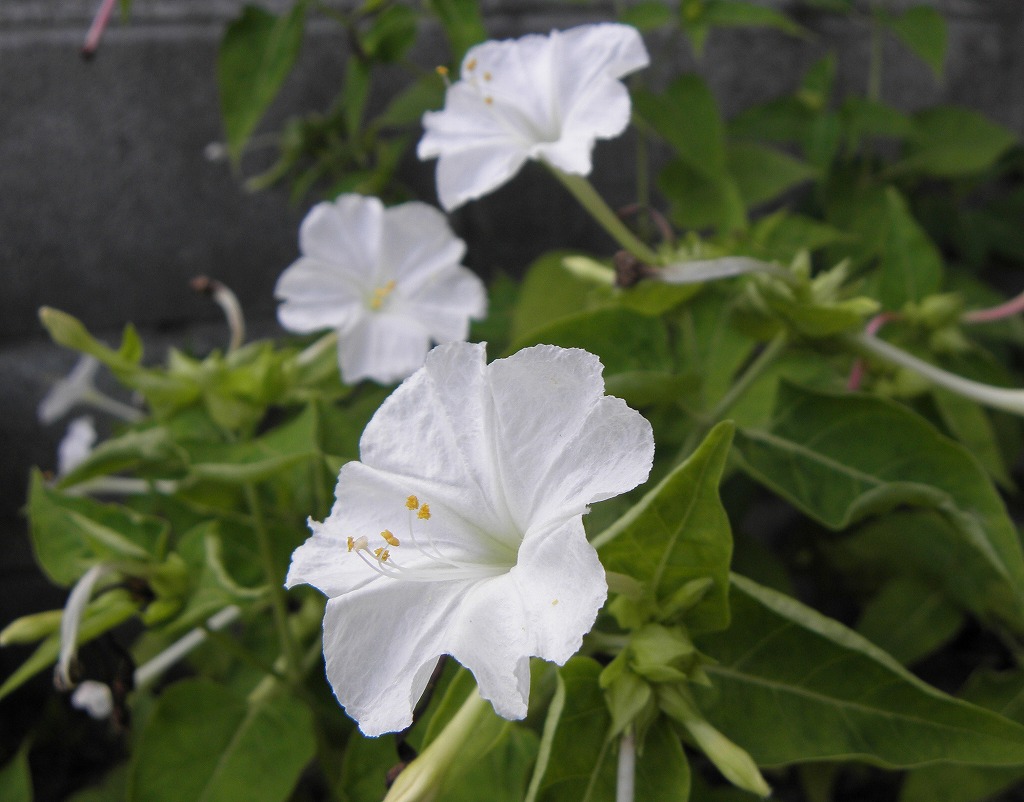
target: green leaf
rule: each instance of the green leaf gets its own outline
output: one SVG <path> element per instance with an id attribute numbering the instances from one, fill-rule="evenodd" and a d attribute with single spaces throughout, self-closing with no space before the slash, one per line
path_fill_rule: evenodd
<path id="1" fill-rule="evenodd" d="M 961 396 L 939 388 L 932 388 L 932 395 L 943 424 L 948 431 L 974 455 L 993 479 L 1004 488 L 1013 490 L 1013 482 L 1007 470 L 1006 461 L 1000 447 L 996 432 L 986 410 L 976 403 Z"/>
<path id="2" fill-rule="evenodd" d="M 666 371 L 671 368 L 667 330 L 662 320 L 621 308 L 604 308 L 580 313 L 531 332 L 526 336 L 516 340 L 509 350 L 513 352 L 534 344 L 547 344 L 583 348 L 600 357 L 608 376 L 623 372 L 639 370 Z"/>
<path id="3" fill-rule="evenodd" d="M 697 646 L 718 662 L 705 667 L 714 687 L 691 686 L 695 697 L 711 723 L 747 750 L 760 766 L 774 766 L 809 760 L 860 760 L 884 767 L 910 767 L 945 762 L 963 764 L 1008 765 L 1024 763 L 1024 727 L 989 711 L 945 695 L 916 678 L 885 653 L 854 632 L 789 597 L 734 574 L 731 584 L 732 625 L 728 630 L 699 638 Z"/>
<path id="4" fill-rule="evenodd" d="M 936 246 L 915 220 L 902 196 L 895 188 L 889 187 L 886 191 L 886 224 L 882 232 L 882 251 L 879 284 L 879 299 L 887 309 L 899 309 L 909 301 L 918 301 L 939 291 L 942 282 L 943 268 L 942 258 Z"/>
<path id="5" fill-rule="evenodd" d="M 510 338 L 514 341 L 525 337 L 535 330 L 545 327 L 558 320 L 575 314 L 589 307 L 589 300 L 595 289 L 592 283 L 580 278 L 563 266 L 566 252 L 552 252 L 541 256 L 529 266 L 523 280 L 512 318 Z"/>
<path id="6" fill-rule="evenodd" d="M 428 7 L 440 20 L 451 49 L 453 63 L 460 64 L 466 51 L 472 46 L 484 41 L 488 38 L 480 7 L 476 0 L 428 0 Z"/>
<path id="7" fill-rule="evenodd" d="M 33 792 L 28 761 L 28 744 L 25 744 L 0 770 L 0 798 L 8 802 L 33 802 Z"/>
<path id="8" fill-rule="evenodd" d="M 303 768 L 315 753 L 311 714 L 305 706 L 288 695 L 248 702 L 227 688 L 205 680 L 186 680 L 173 685 L 160 697 L 140 736 L 130 771 L 127 802 L 279 802 L 287 799 Z"/>
<path id="9" fill-rule="evenodd" d="M 226 132 L 227 148 L 233 162 L 239 162 L 246 143 L 257 124 L 278 93 L 295 62 L 301 47 L 305 20 L 306 2 L 298 2 L 287 15 L 279 17 L 259 7 L 246 5 L 239 17 L 228 25 L 219 48 L 217 69 L 222 115 Z"/>
<path id="10" fill-rule="evenodd" d="M 100 503 L 88 498 L 66 496 L 47 487 L 39 471 L 33 473 L 28 506 L 30 533 L 37 562 L 50 579 L 59 585 L 69 585 L 76 581 L 89 566 L 100 560 L 154 560 L 160 558 L 170 528 L 165 521 L 138 513 L 118 505 Z"/>
<path id="11" fill-rule="evenodd" d="M 963 447 L 943 436 L 922 418 L 904 407 L 879 398 L 813 392 L 785 384 L 780 388 L 773 422 L 769 431 L 739 430 L 736 436 L 737 459 L 745 471 L 824 525 L 838 532 L 868 517 L 902 507 L 922 508 L 931 515 L 932 531 L 925 525 L 920 546 L 948 558 L 955 582 L 976 591 L 970 607 L 983 618 L 1005 623 L 1017 632 L 1024 632 L 1024 563 L 1016 529 L 981 467 Z M 889 533 L 901 548 L 910 549 L 912 541 L 900 542 L 903 534 L 898 530 Z M 935 521 L 946 524 L 935 529 Z"/>
<path id="12" fill-rule="evenodd" d="M 403 127 L 418 123 L 425 111 L 441 107 L 444 102 L 445 89 L 443 81 L 438 75 L 432 73 L 422 76 L 404 88 L 399 94 L 392 98 L 383 112 L 374 119 L 374 125 L 385 128 Z"/>
<path id="13" fill-rule="evenodd" d="M 941 80 L 946 56 L 948 37 L 946 22 L 941 12 L 931 6 L 919 5 L 908 9 L 897 17 L 883 12 L 877 16 L 879 22 L 887 28 L 906 46 L 927 64 L 937 79 Z"/>
<path id="14" fill-rule="evenodd" d="M 893 168 L 905 172 L 918 171 L 935 177 L 952 178 L 975 174 L 991 167 L 1004 152 L 1019 141 L 1014 133 L 972 110 L 955 106 L 940 106 L 927 109 L 915 115 L 906 157 Z"/>
<path id="15" fill-rule="evenodd" d="M 730 449 L 734 427 L 729 421 L 717 425 L 693 454 L 655 487 L 622 518 L 593 540 L 607 570 L 628 574 L 645 583 L 647 593 L 658 608 L 669 604 L 675 592 L 693 580 L 712 578 L 714 585 L 696 605 L 687 611 L 685 621 L 691 633 L 728 627 L 728 578 L 732 547 L 731 528 L 718 494 L 722 472 Z"/>
<path id="16" fill-rule="evenodd" d="M 736 26 L 773 28 L 795 36 L 809 36 L 808 31 L 790 18 L 772 8 L 741 0 L 707 0 L 702 17 L 703 21 L 713 26 L 730 27 Z"/>
<path id="17" fill-rule="evenodd" d="M 738 143 L 729 145 L 727 153 L 728 168 L 736 183 L 739 193 L 747 207 L 752 207 L 773 199 L 787 190 L 816 176 L 817 171 L 805 163 L 772 148 L 752 143 Z"/>
<path id="18" fill-rule="evenodd" d="M 502 738 L 480 759 L 467 763 L 461 754 L 458 764 L 446 780 L 438 797 L 446 802 L 480 802 L 482 788 L 487 788 L 486 799 L 490 802 L 520 802 L 524 798 L 529 772 L 537 755 L 538 739 L 533 732 L 522 727 L 506 724 Z"/>
<path id="19" fill-rule="evenodd" d="M 667 164 L 658 174 L 657 187 L 670 202 L 672 220 L 682 227 L 699 229 L 714 228 L 725 234 L 743 230 L 747 224 L 745 205 L 736 182 L 728 175 L 710 174 L 681 159 L 676 159 Z"/>
<path id="20" fill-rule="evenodd" d="M 845 99 L 839 111 L 845 133 L 848 148 L 855 149 L 865 137 L 884 137 L 901 139 L 909 136 L 913 130 L 913 124 L 911 118 L 897 109 L 883 103 L 854 95 Z"/>
<path id="21" fill-rule="evenodd" d="M 396 62 L 403 58 L 416 39 L 418 16 L 415 10 L 405 5 L 392 5 L 377 16 L 362 38 L 362 45 L 367 54 L 375 60 L 386 63 Z"/>
<path id="22" fill-rule="evenodd" d="M 946 594 L 914 578 L 897 578 L 884 585 L 882 589 L 865 607 L 857 628 L 858 632 L 905 665 L 911 664 L 930 654 L 955 635 L 964 623 L 964 613 L 951 604 Z"/>
<path id="23" fill-rule="evenodd" d="M 700 172 L 717 177 L 725 176 L 727 169 L 724 129 L 714 97 L 702 79 L 695 75 L 684 75 L 672 82 L 664 92 L 658 94 L 647 91 L 634 92 L 634 111 L 675 149 L 676 155 L 684 162 Z"/>
<path id="24" fill-rule="evenodd" d="M 910 772 L 903 787 L 899 802 L 976 802 L 998 798 L 997 794 L 1024 779 L 1024 768 L 987 768 L 968 766 L 937 766 Z M 961 694 L 963 699 L 999 713 L 1019 723 L 1024 723 L 1024 673 L 1019 670 L 997 672 L 983 667 L 972 676 Z"/>
<path id="25" fill-rule="evenodd" d="M 615 797 L 615 768 L 610 742 L 606 738 L 612 721 L 597 679 L 603 667 L 591 658 L 573 657 L 558 672 L 558 692 L 564 701 L 557 722 L 549 722 L 555 727 L 551 740 L 549 761 L 538 788 L 540 802 L 612 802 Z M 544 738 L 548 736 L 546 724 Z"/>
<path id="26" fill-rule="evenodd" d="M 619 22 L 634 27 L 641 31 L 650 31 L 673 23 L 676 18 L 672 10 L 664 3 L 657 0 L 649 0 L 623 9 L 619 16 Z"/>

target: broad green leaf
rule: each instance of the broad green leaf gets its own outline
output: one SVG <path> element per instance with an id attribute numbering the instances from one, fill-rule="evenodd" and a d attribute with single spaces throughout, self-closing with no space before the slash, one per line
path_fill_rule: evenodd
<path id="1" fill-rule="evenodd" d="M 657 178 L 657 187 L 671 203 L 671 216 L 673 221 L 682 227 L 702 229 L 714 227 L 724 234 L 742 230 L 747 226 L 746 206 L 735 181 L 728 174 L 704 171 L 681 159 L 675 159 L 661 170 Z"/>
<path id="2" fill-rule="evenodd" d="M 938 433 L 928 422 L 904 407 L 879 398 L 810 392 L 788 384 L 781 387 L 773 423 L 767 431 L 739 430 L 736 436 L 737 461 L 750 475 L 829 528 L 840 531 L 868 517 L 899 508 L 922 508 L 944 525 L 930 534 L 932 548 L 952 562 L 950 577 L 979 590 L 971 608 L 983 617 L 1003 622 L 1017 632 L 1024 632 L 1024 564 L 1017 532 L 1001 500 L 976 461 L 963 447 Z"/>
<path id="3" fill-rule="evenodd" d="M 943 269 L 942 258 L 937 248 L 914 218 L 901 194 L 893 187 L 886 189 L 886 224 L 881 233 L 882 250 L 879 271 L 879 299 L 886 308 L 897 310 L 909 301 L 919 301 L 929 295 L 936 293 L 941 288 Z"/>
<path id="4" fill-rule="evenodd" d="M 30 533 L 37 562 L 51 580 L 59 585 L 69 585 L 76 581 L 89 566 L 100 560 L 133 560 L 146 561 L 158 559 L 165 545 L 169 527 L 165 521 L 135 512 L 123 506 L 100 503 L 88 498 L 67 496 L 48 488 L 39 472 L 33 472 L 29 497 L 28 510 L 30 522 Z"/>
<path id="5" fill-rule="evenodd" d="M 127 772 L 127 764 L 122 763 L 106 773 L 98 785 L 93 785 L 74 794 L 67 798 L 66 802 L 123 802 L 125 795 L 125 791 Z"/>
<path id="6" fill-rule="evenodd" d="M 338 798 L 344 802 L 380 802 L 386 794 L 387 790 L 386 780 L 388 771 L 394 767 L 398 761 L 396 746 L 392 736 L 385 736 L 377 738 L 367 738 L 354 731 L 345 746 L 342 768 L 337 784 Z"/>
<path id="7" fill-rule="evenodd" d="M 809 217 L 784 211 L 779 211 L 761 218 L 752 225 L 749 233 L 751 250 L 755 256 L 767 260 L 776 260 L 786 264 L 791 263 L 801 251 L 812 252 L 829 245 L 850 240 L 849 235 L 832 226 Z"/>
<path id="8" fill-rule="evenodd" d="M 884 585 L 880 592 L 866 605 L 857 627 L 858 632 L 904 665 L 910 665 L 933 652 L 956 634 L 964 622 L 964 613 L 952 605 L 944 592 L 913 578 L 897 578 Z"/>
<path id="9" fill-rule="evenodd" d="M 1000 449 L 996 431 L 988 414 L 981 406 L 972 401 L 961 396 L 939 388 L 933 388 L 931 393 L 943 424 L 948 431 L 974 455 L 993 479 L 1004 488 L 1013 490 L 1013 482 L 1007 470 L 1006 460 Z"/>
<path id="10" fill-rule="evenodd" d="M 286 695 L 248 702 L 227 688 L 205 680 L 183 680 L 164 692 L 141 732 L 129 776 L 127 800 L 133 802 L 282 802 L 287 799 L 303 768 L 316 752 L 311 716 L 305 705 Z"/>
<path id="11" fill-rule="evenodd" d="M 0 770 L 0 798 L 8 802 L 33 802 L 33 792 L 28 761 L 28 746 L 26 743 Z"/>
<path id="12" fill-rule="evenodd" d="M 725 176 L 727 169 L 724 128 L 714 97 L 702 79 L 695 75 L 684 75 L 673 81 L 665 91 L 657 94 L 647 91 L 634 92 L 634 105 L 636 113 L 675 149 L 676 156 L 695 170 L 713 177 Z"/>
<path id="13" fill-rule="evenodd" d="M 482 12 L 476 0 L 428 0 L 427 5 L 440 20 L 451 49 L 453 63 L 459 66 L 466 51 L 472 46 L 489 38 L 483 23 Z"/>
<path id="14" fill-rule="evenodd" d="M 229 24 L 220 45 L 217 68 L 222 117 L 224 122 L 228 151 L 233 162 L 238 163 L 249 137 L 277 94 L 295 62 L 301 47 L 305 18 L 306 2 L 297 2 L 287 15 L 277 16 L 257 6 L 246 6 L 239 17 Z"/>
<path id="15" fill-rule="evenodd" d="M 728 518 L 719 498 L 718 487 L 731 444 L 734 427 L 729 421 L 717 425 L 693 454 L 655 487 L 622 518 L 594 539 L 605 567 L 609 570 L 627 574 L 645 584 L 647 593 L 656 607 L 670 604 L 674 593 L 692 580 L 712 578 L 713 586 L 696 605 L 687 611 L 685 622 L 691 633 L 726 628 L 729 622 L 728 597 L 729 566 L 732 552 L 732 537 Z"/>
<path id="16" fill-rule="evenodd" d="M 808 165 L 779 150 L 752 143 L 738 143 L 729 145 L 727 152 L 728 169 L 736 183 L 737 189 L 747 207 L 751 207 L 773 199 L 785 191 L 816 176 L 816 171 Z"/>
<path id="17" fill-rule="evenodd" d="M 595 289 L 592 283 L 580 278 L 563 266 L 564 252 L 553 252 L 544 255 L 530 265 L 523 280 L 516 305 L 513 312 L 510 337 L 514 341 L 524 338 L 536 330 L 547 326 L 558 320 L 575 314 L 587 308 Z"/>
<path id="18" fill-rule="evenodd" d="M 902 789 L 900 802 L 977 802 L 999 798 L 997 794 L 1024 779 L 1024 767 L 1004 768 L 987 768 L 968 766 L 935 766 L 928 769 L 910 772 Z M 965 700 L 997 712 L 1019 723 L 1024 723 L 1024 674 L 1019 670 L 996 672 L 984 667 L 971 677 L 960 696 Z"/>
<path id="19" fill-rule="evenodd" d="M 662 320 L 620 308 L 605 308 L 582 312 L 531 332 L 515 341 L 510 351 L 514 352 L 533 344 L 547 344 L 583 348 L 600 357 L 608 376 L 627 371 L 643 370 L 664 371 L 671 369 L 667 330 Z"/>
<path id="20" fill-rule="evenodd" d="M 885 767 L 910 767 L 945 762 L 961 764 L 1010 765 L 1024 763 L 1024 727 L 992 712 L 945 695 L 915 677 L 889 656 L 853 631 L 786 596 L 734 574 L 731 584 L 732 624 L 728 630 L 698 638 L 698 647 L 717 661 L 705 667 L 714 687 L 692 686 L 693 693 L 711 723 L 741 746 L 763 767 L 810 760 L 859 760 Z"/>
<path id="21" fill-rule="evenodd" d="M 897 17 L 883 12 L 877 16 L 879 22 L 890 30 L 898 39 L 927 64 L 938 80 L 942 78 L 948 39 L 946 23 L 942 13 L 933 7 L 926 5 L 920 5 L 909 8 Z"/>
<path id="22" fill-rule="evenodd" d="M 896 165 L 896 169 L 906 172 L 917 171 L 933 176 L 948 178 L 971 175 L 989 168 L 1006 150 L 1020 140 L 1014 133 L 972 110 L 955 106 L 937 106 L 915 114 L 906 158 Z"/>
<path id="23" fill-rule="evenodd" d="M 615 763 L 611 745 L 607 736 L 612 721 L 598 679 L 602 667 L 590 657 L 573 657 L 558 672 L 558 686 L 564 702 L 551 739 L 550 757 L 536 796 L 540 802 L 612 802 L 615 797 Z"/>

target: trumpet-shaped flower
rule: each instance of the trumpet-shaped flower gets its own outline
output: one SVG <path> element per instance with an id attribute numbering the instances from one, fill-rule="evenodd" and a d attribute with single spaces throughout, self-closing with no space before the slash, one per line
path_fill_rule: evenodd
<path id="1" fill-rule="evenodd" d="M 332 514 L 322 523 L 311 521 L 312 536 L 294 552 L 286 584 L 311 583 L 329 597 L 323 625 L 327 675 L 339 700 L 368 736 L 404 729 L 412 722 L 412 711 L 441 655 L 451 654 L 474 674 L 481 694 L 505 718 L 522 718 L 527 711 L 531 655 L 562 664 L 578 650 L 608 593 L 604 571 L 584 532 L 582 517 L 590 504 L 623 493 L 647 479 L 655 449 L 650 424 L 620 399 L 605 396 L 601 362 L 586 351 L 538 345 L 486 366 L 484 345 L 459 343 L 435 347 L 422 367 L 388 398 L 367 426 L 360 443 L 361 460 L 341 467 Z"/>
<path id="2" fill-rule="evenodd" d="M 64 476 L 68 474 L 88 458 L 97 439 L 97 435 L 92 418 L 88 416 L 82 416 L 73 420 L 69 425 L 65 435 L 58 446 L 58 476 Z"/>
<path id="3" fill-rule="evenodd" d="M 451 211 L 467 201 L 485 195 L 513 177 L 528 159 L 543 161 L 567 174 L 588 175 L 591 169 L 591 152 L 596 140 L 619 136 L 628 125 L 631 109 L 630 97 L 620 78 L 649 64 L 649 58 L 638 31 L 621 24 L 595 24 L 512 40 L 486 42 L 470 49 L 462 62 L 459 80 L 448 86 L 444 110 L 423 115 L 425 134 L 417 147 L 420 159 L 439 157 L 437 169 L 438 196 L 444 209 Z"/>
<path id="4" fill-rule="evenodd" d="M 302 223 L 299 234 L 301 257 L 283 272 L 274 291 L 279 300 L 278 317 L 284 329 L 305 333 L 331 328 L 337 331 L 339 364 L 343 380 L 349 384 L 367 378 L 386 384 L 405 378 L 421 366 L 432 343 L 466 340 L 470 320 L 485 316 L 487 295 L 480 279 L 460 264 L 466 245 L 452 233 L 442 212 L 418 201 L 386 209 L 377 198 L 349 194 L 313 207 Z"/>

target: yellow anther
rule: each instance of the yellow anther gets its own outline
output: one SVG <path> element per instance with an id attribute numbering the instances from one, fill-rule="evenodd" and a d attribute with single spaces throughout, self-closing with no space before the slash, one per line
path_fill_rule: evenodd
<path id="1" fill-rule="evenodd" d="M 473 58 L 468 61 L 466 65 L 466 70 L 472 72 L 477 66 L 477 59 Z"/>
<path id="2" fill-rule="evenodd" d="M 429 504 L 423 504 L 419 510 L 417 514 L 417 518 L 425 520 L 430 518 L 431 516 Z"/>
<path id="3" fill-rule="evenodd" d="M 483 77 L 485 81 L 489 81 L 492 80 L 492 74 L 488 71 L 487 71 L 483 73 Z"/>
<path id="4" fill-rule="evenodd" d="M 375 549 L 373 553 L 376 558 L 381 562 L 386 562 L 390 556 L 389 550 L 383 547 L 378 547 L 380 548 Z"/>
<path id="5" fill-rule="evenodd" d="M 409 510 L 414 510 L 419 508 L 419 501 L 416 495 L 411 495 L 407 497 L 406 505 Z"/>
<path id="6" fill-rule="evenodd" d="M 484 98 L 484 100 L 485 104 L 490 105 L 494 104 L 493 103 L 493 99 L 490 95 Z"/>
<path id="7" fill-rule="evenodd" d="M 436 73 L 442 77 L 447 78 L 449 74 L 449 70 L 446 66 L 440 65 L 435 68 Z"/>
<path id="8" fill-rule="evenodd" d="M 350 535 L 347 539 L 347 548 L 348 552 L 353 552 L 355 545 L 354 540 Z"/>
<path id="9" fill-rule="evenodd" d="M 395 547 L 399 546 L 400 542 L 398 538 L 394 536 L 390 530 L 385 530 L 381 532 L 381 536 L 390 546 Z"/>
<path id="10" fill-rule="evenodd" d="M 396 284 L 395 280 L 389 280 L 386 284 L 381 287 L 374 289 L 370 304 L 371 309 L 375 310 L 379 310 L 386 299 L 395 288 Z"/>

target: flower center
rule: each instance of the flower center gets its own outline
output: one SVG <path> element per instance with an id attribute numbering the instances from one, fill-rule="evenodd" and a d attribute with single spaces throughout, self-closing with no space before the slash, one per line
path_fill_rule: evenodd
<path id="1" fill-rule="evenodd" d="M 494 116 L 505 129 L 524 141 L 527 146 L 543 143 L 555 143 L 561 138 L 561 125 L 557 109 L 551 102 L 546 113 L 538 106 L 530 110 L 523 108 L 523 99 L 512 96 L 496 96 L 492 71 L 481 68 L 475 57 L 465 63 L 462 71 L 461 80 L 475 90 Z"/>
<path id="2" fill-rule="evenodd" d="M 385 284 L 374 289 L 369 300 L 369 306 L 371 310 L 376 311 L 380 310 L 386 300 L 394 290 L 396 286 L 396 282 L 392 279 L 385 283 Z"/>
<path id="3" fill-rule="evenodd" d="M 371 544 L 370 539 L 365 536 L 347 538 L 347 551 L 356 553 L 369 568 L 386 578 L 419 582 L 481 579 L 506 573 L 511 566 L 498 563 L 485 563 L 455 559 L 445 554 L 430 534 L 430 527 L 425 525 L 433 517 L 428 503 L 421 503 L 416 495 L 410 495 L 406 501 L 409 522 L 404 544 L 387 528 L 379 534 L 380 545 Z M 402 560 L 396 560 L 392 551 L 401 555 Z M 405 563 L 405 555 L 410 555 L 412 562 Z M 421 530 L 418 536 L 415 530 L 418 526 Z"/>

